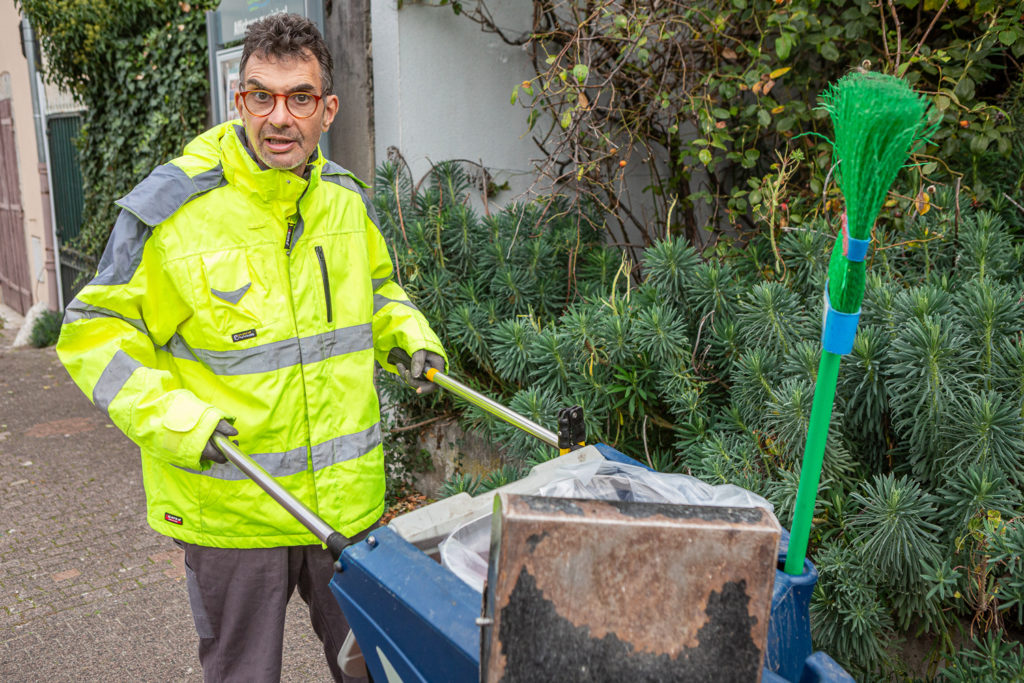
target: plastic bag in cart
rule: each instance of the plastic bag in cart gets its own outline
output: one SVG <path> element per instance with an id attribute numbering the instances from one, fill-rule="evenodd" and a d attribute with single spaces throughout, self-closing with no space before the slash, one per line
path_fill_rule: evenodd
<path id="1" fill-rule="evenodd" d="M 606 460 L 565 467 L 561 471 L 565 476 L 554 480 L 539 489 L 537 495 L 552 497 L 698 505 L 741 507 L 761 507 L 773 513 L 773 505 L 761 496 L 731 484 L 711 485 L 687 475 L 654 472 L 642 467 Z M 439 547 L 442 564 L 480 593 L 487 575 L 492 515 L 488 514 L 466 523 L 455 529 Z"/>

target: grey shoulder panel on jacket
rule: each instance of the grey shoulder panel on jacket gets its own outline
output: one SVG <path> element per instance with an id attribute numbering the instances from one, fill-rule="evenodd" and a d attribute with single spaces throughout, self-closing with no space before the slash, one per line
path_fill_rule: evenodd
<path id="1" fill-rule="evenodd" d="M 172 164 L 165 164 L 155 169 L 126 196 L 116 201 L 115 204 L 130 212 L 146 225 L 153 227 L 166 220 L 190 200 L 225 183 L 223 169 L 220 164 L 191 178 L 180 168 Z"/>
<path id="2" fill-rule="evenodd" d="M 357 193 L 361 196 L 368 215 L 376 226 L 378 224 L 376 210 L 365 189 L 369 187 L 352 173 L 333 161 L 326 160 L 320 173 L 323 180 L 343 187 Z"/>

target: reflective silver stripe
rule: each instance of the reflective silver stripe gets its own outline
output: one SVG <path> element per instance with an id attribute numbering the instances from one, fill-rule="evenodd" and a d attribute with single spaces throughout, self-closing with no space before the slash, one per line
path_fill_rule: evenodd
<path id="1" fill-rule="evenodd" d="M 109 237 L 98 267 L 97 276 L 88 284 L 105 286 L 128 284 L 141 264 L 145 245 L 154 230 L 128 211 L 123 209 L 119 215 Z"/>
<path id="2" fill-rule="evenodd" d="M 332 183 L 361 194 L 361 189 L 359 185 L 348 172 L 343 169 L 339 172 L 329 170 L 329 165 L 334 162 L 328 162 L 324 167 L 321 173 L 322 180 Z"/>
<path id="3" fill-rule="evenodd" d="M 155 226 L 166 220 L 192 198 L 220 186 L 225 182 L 223 169 L 220 164 L 193 177 L 188 176 L 181 168 L 172 164 L 165 164 L 155 169 L 127 195 L 114 203 L 133 214 L 146 225 Z"/>
<path id="4" fill-rule="evenodd" d="M 338 437 L 312 447 L 312 458 L 313 470 L 316 471 L 344 461 L 355 459 L 371 452 L 382 443 L 380 423 L 353 434 Z M 306 471 L 308 465 L 307 450 L 304 446 L 284 452 L 252 454 L 252 458 L 273 477 L 282 477 L 300 473 Z M 243 480 L 247 478 L 238 468 L 230 464 L 215 464 L 207 470 L 203 471 L 178 466 L 179 468 L 192 473 L 223 480 Z"/>
<path id="5" fill-rule="evenodd" d="M 393 273 L 383 278 L 373 278 L 372 283 L 373 291 L 377 290 L 386 283 L 392 280 Z"/>
<path id="6" fill-rule="evenodd" d="M 243 286 L 235 290 L 229 291 L 223 291 L 212 288 L 210 288 L 210 292 L 214 295 L 223 300 L 234 305 L 238 303 L 244 295 L 251 287 L 251 281 Z"/>
<path id="7" fill-rule="evenodd" d="M 411 301 L 405 300 L 392 299 L 376 293 L 373 298 L 374 304 L 374 315 L 390 303 L 395 303 L 404 305 L 418 311 L 419 310 Z"/>
<path id="8" fill-rule="evenodd" d="M 363 201 L 366 212 L 373 224 L 379 228 L 379 224 L 375 208 L 364 187 L 353 174 L 334 162 L 326 161 L 321 171 L 321 176 L 324 181 L 336 184 L 359 194 Z"/>
<path id="9" fill-rule="evenodd" d="M 280 453 L 269 453 L 251 454 L 252 458 L 272 476 L 277 477 L 283 477 L 307 471 L 308 460 L 306 446 Z M 203 471 L 178 466 L 179 468 L 192 473 L 222 480 L 246 480 L 247 476 L 236 467 L 229 463 L 224 464 L 214 463 L 210 469 Z"/>
<path id="10" fill-rule="evenodd" d="M 164 348 L 176 358 L 199 361 L 204 364 L 215 374 L 220 376 L 265 373 L 300 364 L 312 364 L 337 356 L 373 348 L 372 325 L 368 323 L 331 331 L 308 337 L 271 342 L 246 349 L 220 351 L 192 348 L 176 333 Z"/>
<path id="11" fill-rule="evenodd" d="M 148 335 L 148 329 L 143 320 L 126 317 L 111 310 L 87 304 L 76 298 L 68 305 L 63 321 L 65 325 L 85 319 L 110 318 L 118 319 L 126 322 L 144 334 Z"/>
<path id="12" fill-rule="evenodd" d="M 338 463 L 358 458 L 371 452 L 382 443 L 380 423 L 378 423 L 358 433 L 341 436 L 331 440 L 312 447 L 312 455 L 313 469 L 317 471 Z"/>
<path id="13" fill-rule="evenodd" d="M 110 404 L 137 368 L 143 365 L 123 351 L 118 350 L 101 374 L 93 389 L 93 403 L 107 413 Z"/>

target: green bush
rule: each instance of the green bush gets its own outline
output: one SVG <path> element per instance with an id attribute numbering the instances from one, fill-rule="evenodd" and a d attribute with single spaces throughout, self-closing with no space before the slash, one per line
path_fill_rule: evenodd
<path id="1" fill-rule="evenodd" d="M 544 204 L 517 206 L 482 220 L 467 206 L 465 176 L 455 164 L 438 165 L 428 190 L 416 196 L 394 166 L 381 169 L 375 202 L 405 286 L 442 337 L 456 376 L 540 423 L 553 427 L 557 408 L 577 403 L 585 407 L 589 442 L 605 442 L 664 471 L 691 473 L 713 483 L 735 482 L 770 499 L 784 525 L 791 517 L 820 352 L 821 294 L 835 227 L 819 218 L 782 234 L 778 244 L 784 267 L 777 274 L 768 236 L 719 246 L 700 255 L 680 236 L 653 243 L 636 265 L 598 243 L 568 212 L 539 216 Z M 811 608 L 816 644 L 863 677 L 901 669 L 890 645 L 899 637 L 925 632 L 937 638 L 939 655 L 966 666 L 974 655 L 955 652 L 960 628 L 1003 639 L 1007 625 L 1024 626 L 1024 493 L 1024 282 L 1022 233 L 999 214 L 942 189 L 922 216 L 906 201 L 896 202 L 876 227 L 861 325 L 852 353 L 843 360 L 811 547 L 821 575 Z M 460 477 L 449 482 L 448 491 L 485 489 L 514 477 L 515 470 L 555 454 L 527 435 L 468 406 L 461 421 L 503 445 L 513 469 L 481 482 Z M 442 394 L 429 411 L 451 400 Z"/>
<path id="2" fill-rule="evenodd" d="M 831 147 L 818 135 L 794 137 L 808 131 L 830 135 L 827 116 L 814 106 L 813 96 L 853 68 L 864 68 L 903 77 L 918 90 L 933 97 L 941 124 L 930 147 L 920 154 L 912 196 L 934 182 L 952 182 L 957 175 L 978 191 L 976 174 L 984 166 L 1003 167 L 1022 143 L 1008 111 L 1012 103 L 1005 94 L 1021 77 L 1020 60 L 1024 53 L 1024 25 L 1021 1 L 855 0 L 665 0 L 655 3 L 638 0 L 533 0 L 532 25 L 521 35 L 511 33 L 487 8 L 499 2 L 442 2 L 499 38 L 524 47 L 531 56 L 534 75 L 520 83 L 509 83 L 514 101 L 527 110 L 527 125 L 543 151 L 538 173 L 566 184 L 565 196 L 586 196 L 604 205 L 616 218 L 608 228 L 624 223 L 653 239 L 668 222 L 695 242 L 702 227 L 738 226 L 749 230 L 778 229 L 819 213 L 832 162 Z M 647 174 L 657 219 L 648 221 L 623 194 L 624 174 Z M 706 201 L 716 221 L 700 227 L 696 207 Z M 792 165 L 792 152 L 809 163 Z"/>
<path id="3" fill-rule="evenodd" d="M 35 320 L 30 334 L 29 343 L 36 348 L 41 348 L 55 345 L 59 337 L 61 329 L 63 317 L 61 313 L 55 311 L 47 310 L 39 315 Z"/>

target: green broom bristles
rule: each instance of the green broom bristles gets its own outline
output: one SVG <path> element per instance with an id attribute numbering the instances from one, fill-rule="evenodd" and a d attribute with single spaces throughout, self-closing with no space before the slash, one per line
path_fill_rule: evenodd
<path id="1" fill-rule="evenodd" d="M 838 165 L 836 169 L 837 182 L 845 201 L 849 235 L 855 239 L 869 239 L 872 227 L 891 186 L 909 154 L 928 137 L 935 128 L 927 124 L 929 103 L 899 78 L 871 72 L 854 72 L 840 79 L 822 94 L 823 107 L 830 115 L 835 133 L 833 156 Z M 840 234 L 833 249 L 829 267 L 829 295 L 834 309 L 847 313 L 859 311 L 864 292 L 865 264 L 848 262 L 843 252 L 843 240 Z"/>

